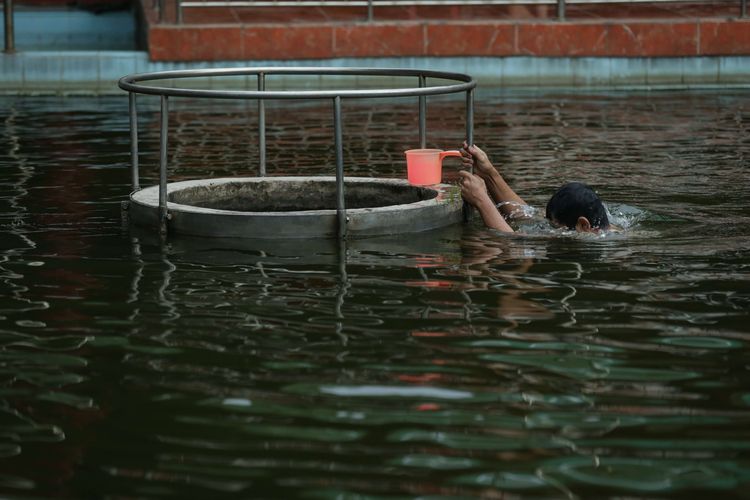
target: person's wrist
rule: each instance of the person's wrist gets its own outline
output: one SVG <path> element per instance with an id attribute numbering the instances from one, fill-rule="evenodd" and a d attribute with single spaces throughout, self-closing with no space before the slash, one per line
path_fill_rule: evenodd
<path id="1" fill-rule="evenodd" d="M 482 168 L 477 168 L 475 169 L 475 173 L 481 177 L 485 181 L 491 178 L 492 173 L 492 169 Z"/>
<path id="2" fill-rule="evenodd" d="M 491 199 L 488 194 L 486 194 L 482 196 L 477 200 L 477 206 L 481 211 L 481 209 L 485 209 L 489 210 L 495 208 L 495 205 Z"/>
<path id="3" fill-rule="evenodd" d="M 484 177 L 484 180 L 488 183 L 493 184 L 497 184 L 497 183 L 501 178 L 501 176 L 499 172 L 493 167 L 492 169 L 488 171 Z"/>

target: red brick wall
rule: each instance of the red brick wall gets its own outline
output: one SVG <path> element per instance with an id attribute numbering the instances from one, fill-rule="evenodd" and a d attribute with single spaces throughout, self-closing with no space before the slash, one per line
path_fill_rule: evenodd
<path id="1" fill-rule="evenodd" d="M 156 61 L 189 61 L 321 59 L 347 57 L 450 56 L 542 56 L 546 57 L 587 56 L 628 57 L 750 55 L 750 18 L 738 18 L 740 3 L 674 4 L 570 5 L 564 22 L 556 20 L 554 6 L 522 6 L 434 7 L 428 10 L 412 7 L 376 10 L 375 21 L 364 21 L 362 9 L 340 8 L 322 9 L 251 9 L 255 16 L 248 15 L 249 10 L 185 8 L 182 25 L 175 24 L 176 14 L 173 1 L 168 1 L 164 23 L 158 24 L 152 0 L 140 0 L 149 22 L 148 36 L 150 57 Z M 285 23 L 278 20 L 282 11 L 289 16 Z"/>
<path id="2" fill-rule="evenodd" d="M 149 49 L 152 60 L 160 61 L 197 61 L 275 59 L 281 60 L 350 57 L 448 56 L 611 56 L 643 57 L 656 56 L 750 55 L 750 20 L 729 20 L 714 19 L 694 21 L 525 22 L 517 23 L 484 21 L 468 22 L 410 22 L 406 21 L 345 24 L 324 23 L 248 25 L 154 25 L 149 32 Z"/>

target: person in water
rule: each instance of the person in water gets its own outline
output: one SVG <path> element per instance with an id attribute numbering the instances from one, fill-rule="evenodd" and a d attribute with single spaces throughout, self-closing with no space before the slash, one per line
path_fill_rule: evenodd
<path id="1" fill-rule="evenodd" d="M 473 167 L 474 175 L 468 171 L 459 171 L 459 183 L 464 200 L 475 207 L 479 212 L 486 226 L 504 232 L 514 232 L 506 220 L 515 217 L 527 205 L 510 187 L 499 172 L 493 165 L 485 152 L 475 145 L 468 146 L 465 142 L 461 150 L 463 166 L 467 168 Z M 564 185 L 552 196 L 547 204 L 545 216 L 553 225 L 581 232 L 595 233 L 609 229 L 610 225 L 605 207 L 597 194 L 588 186 L 579 182 L 571 182 Z"/>

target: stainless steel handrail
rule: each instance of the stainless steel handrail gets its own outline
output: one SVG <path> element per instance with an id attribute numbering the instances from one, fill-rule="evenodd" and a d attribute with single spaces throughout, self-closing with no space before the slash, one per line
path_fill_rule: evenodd
<path id="1" fill-rule="evenodd" d="M 262 68 L 225 68 L 167 71 L 129 75 L 119 79 L 118 86 L 129 93 L 129 104 L 131 135 L 131 171 L 133 191 L 140 189 L 136 93 L 161 96 L 159 187 L 159 221 L 161 233 L 166 233 L 169 217 L 167 206 L 168 129 L 169 97 L 185 97 L 231 99 L 258 99 L 259 167 L 259 176 L 266 176 L 265 100 L 304 99 L 331 99 L 333 104 L 334 134 L 336 161 L 337 209 L 338 233 L 340 238 L 345 238 L 347 233 L 344 188 L 342 99 L 366 98 L 419 97 L 419 133 L 420 147 L 426 147 L 426 96 L 466 92 L 466 138 L 469 143 L 473 143 L 473 93 L 477 82 L 466 74 L 426 70 L 373 68 L 291 67 L 266 67 Z M 414 77 L 418 79 L 418 87 L 357 90 L 266 90 L 266 80 L 270 75 L 286 75 L 396 77 Z M 189 89 L 143 84 L 159 80 L 213 77 L 221 76 L 256 76 L 258 91 Z M 458 82 L 447 85 L 427 86 L 426 78 L 433 78 Z"/>
<path id="2" fill-rule="evenodd" d="M 189 97 L 201 97 L 233 99 L 322 99 L 339 97 L 354 98 L 405 97 L 409 96 L 438 95 L 463 92 L 476 86 L 476 82 L 466 74 L 424 70 L 369 68 L 301 67 L 267 67 L 265 68 L 226 68 L 166 71 L 129 75 L 120 79 L 118 84 L 121 89 L 144 94 Z M 138 84 L 140 82 L 169 79 L 227 76 L 247 76 L 260 74 L 310 75 L 351 76 L 428 77 L 464 82 L 457 85 L 449 85 L 418 88 L 407 88 L 360 90 L 316 90 L 272 91 L 216 90 L 190 89 Z"/>

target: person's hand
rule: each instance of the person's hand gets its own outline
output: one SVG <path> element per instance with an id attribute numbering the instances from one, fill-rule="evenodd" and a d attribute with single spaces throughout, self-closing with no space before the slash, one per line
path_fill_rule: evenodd
<path id="1" fill-rule="evenodd" d="M 459 171 L 459 185 L 461 190 L 461 194 L 465 201 L 478 208 L 481 204 L 488 202 L 492 203 L 487 192 L 485 182 L 482 178 L 467 171 Z"/>
<path id="2" fill-rule="evenodd" d="M 462 196 L 466 202 L 474 206 L 479 212 L 486 226 L 503 232 L 513 232 L 513 230 L 503 218 L 495 206 L 487 191 L 485 182 L 480 176 L 472 174 L 467 171 L 459 171 L 459 182 Z"/>
<path id="3" fill-rule="evenodd" d="M 484 179 L 489 179 L 490 176 L 496 172 L 496 170 L 485 152 L 475 145 L 469 146 L 467 142 L 464 142 L 460 151 L 462 155 L 462 163 L 464 168 L 469 169 L 473 168 L 475 173 Z"/>

